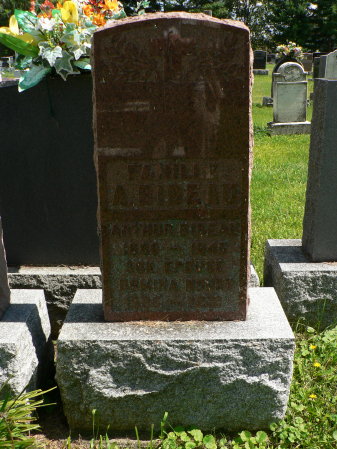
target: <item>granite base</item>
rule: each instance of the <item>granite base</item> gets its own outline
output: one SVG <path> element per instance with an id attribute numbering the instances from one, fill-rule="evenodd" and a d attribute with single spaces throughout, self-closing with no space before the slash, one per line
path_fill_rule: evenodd
<path id="1" fill-rule="evenodd" d="M 21 267 L 8 267 L 8 274 L 9 284 L 12 289 L 43 289 L 47 303 L 51 328 L 51 333 L 52 339 L 56 340 L 70 305 L 73 299 L 77 289 L 97 289 L 101 288 L 101 272 L 99 267 L 90 266 L 86 267 L 74 266 L 23 266 Z M 258 287 L 260 284 L 259 279 L 253 265 L 251 263 L 250 287 Z"/>
<path id="2" fill-rule="evenodd" d="M 11 302 L 9 307 L 0 321 L 0 385 L 7 385 L 1 392 L 2 397 L 7 392 L 16 395 L 25 389 L 30 390 L 43 386 L 45 377 L 49 374 L 48 370 L 51 369 L 52 359 L 52 347 L 50 339 L 50 326 L 46 304 L 43 292 L 42 290 L 11 290 Z"/>
<path id="3" fill-rule="evenodd" d="M 269 122 L 268 125 L 268 133 L 271 135 L 282 135 L 305 134 L 310 134 L 311 126 L 311 122 L 305 121 L 307 122 L 297 122 L 281 123 Z"/>
<path id="4" fill-rule="evenodd" d="M 337 262 L 311 262 L 302 250 L 302 243 L 300 239 L 295 239 L 285 240 L 267 240 L 265 251 L 264 280 L 265 285 L 274 287 L 289 320 L 295 323 L 301 321 L 308 325 L 322 329 L 328 326 L 337 325 Z"/>
<path id="5" fill-rule="evenodd" d="M 292 373 L 294 337 L 274 290 L 270 288 L 251 288 L 248 319 L 244 321 L 211 322 L 203 321 L 177 322 L 140 322 L 108 323 L 103 321 L 102 299 L 101 290 L 78 290 L 61 331 L 57 346 L 58 356 L 56 366 L 56 375 L 63 403 L 64 411 L 71 429 L 89 432 L 92 426 L 92 409 L 96 410 L 102 431 L 109 425 L 111 431 L 132 432 L 135 425 L 140 430 L 148 431 L 153 423 L 157 430 L 165 411 L 169 413 L 169 420 L 172 425 L 195 426 L 203 430 L 225 429 L 230 431 L 267 428 L 270 423 L 283 417 L 286 410 Z"/>

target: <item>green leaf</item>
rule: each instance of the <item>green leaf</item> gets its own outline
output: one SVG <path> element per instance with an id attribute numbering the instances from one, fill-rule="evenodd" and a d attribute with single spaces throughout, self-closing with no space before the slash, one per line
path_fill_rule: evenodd
<path id="1" fill-rule="evenodd" d="M 74 61 L 73 65 L 81 69 L 87 70 L 91 70 L 91 66 L 89 58 L 84 58 L 77 61 Z"/>
<path id="2" fill-rule="evenodd" d="M 335 430 L 332 435 L 335 440 L 337 440 L 337 430 Z"/>
<path id="3" fill-rule="evenodd" d="M 266 432 L 260 431 L 258 431 L 255 436 L 256 440 L 258 443 L 262 443 L 266 442 L 268 437 L 267 436 Z"/>
<path id="4" fill-rule="evenodd" d="M 243 442 L 248 441 L 251 437 L 252 436 L 250 432 L 248 431 L 242 431 L 239 435 Z"/>
<path id="5" fill-rule="evenodd" d="M 40 65 L 32 65 L 32 68 L 28 71 L 24 73 L 24 75 L 20 78 L 19 83 L 19 92 L 21 92 L 30 88 L 38 84 L 51 70 L 51 68 L 45 68 L 44 66 Z"/>
<path id="6" fill-rule="evenodd" d="M 41 56 L 48 61 L 49 64 L 52 68 L 54 66 L 56 61 L 58 58 L 62 58 L 63 54 L 62 53 L 62 48 L 59 46 L 53 47 L 55 48 L 50 47 L 48 43 L 46 42 L 42 42 L 39 44 L 40 52 L 40 56 Z"/>
<path id="7" fill-rule="evenodd" d="M 113 20 L 117 20 L 127 17 L 126 13 L 125 13 L 124 9 L 122 9 L 117 13 L 112 16 L 112 17 Z"/>
<path id="8" fill-rule="evenodd" d="M 167 438 L 170 439 L 174 439 L 174 441 L 177 437 L 175 432 L 170 432 L 167 434 Z"/>
<path id="9" fill-rule="evenodd" d="M 207 435 L 205 436 L 204 436 L 203 440 L 202 440 L 204 444 L 207 449 L 216 449 L 217 447 L 216 441 L 214 436 L 212 435 Z"/>
<path id="10" fill-rule="evenodd" d="M 203 433 L 198 429 L 191 429 L 193 430 L 189 430 L 188 433 L 193 436 L 193 437 L 196 442 L 202 442 L 203 438 Z"/>
<path id="11" fill-rule="evenodd" d="M 271 431 L 273 431 L 277 430 L 278 426 L 278 424 L 274 422 L 272 423 L 271 423 L 269 427 Z"/>
<path id="12" fill-rule="evenodd" d="M 15 9 L 14 14 L 20 28 L 25 32 L 29 33 L 33 30 L 35 30 L 35 26 L 37 22 L 38 19 L 36 15 L 28 11 L 26 11 Z"/>
<path id="13" fill-rule="evenodd" d="M 222 447 L 226 447 L 227 442 L 228 444 L 227 438 L 223 437 L 225 438 L 221 438 L 219 441 L 219 446 Z"/>
<path id="14" fill-rule="evenodd" d="M 0 43 L 1 43 L 11 49 L 18 53 L 23 55 L 26 56 L 36 57 L 37 56 L 39 51 L 37 47 L 30 44 L 14 36 L 0 32 Z"/>
<path id="15" fill-rule="evenodd" d="M 191 441 L 189 441 L 185 443 L 185 449 L 194 449 L 196 447 L 196 443 Z"/>
<path id="16" fill-rule="evenodd" d="M 32 62 L 32 57 L 22 55 L 18 55 L 15 60 L 15 67 L 16 69 L 23 70 L 29 68 Z"/>
<path id="17" fill-rule="evenodd" d="M 65 80 L 66 80 L 67 76 L 71 74 L 76 74 L 80 73 L 80 72 L 76 70 L 73 66 L 71 62 L 73 60 L 73 56 L 68 53 L 69 52 L 63 51 L 62 52 L 62 56 L 61 58 L 57 58 L 54 65 L 55 68 L 57 73 Z"/>

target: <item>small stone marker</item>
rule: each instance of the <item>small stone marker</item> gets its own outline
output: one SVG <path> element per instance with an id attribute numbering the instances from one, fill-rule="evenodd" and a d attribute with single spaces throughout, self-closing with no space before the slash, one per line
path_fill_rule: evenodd
<path id="1" fill-rule="evenodd" d="M 3 241 L 3 235 L 1 219 L 0 217 L 0 319 L 8 307 L 10 303 L 10 290 L 8 285 L 7 268 L 7 264 L 5 251 Z"/>
<path id="2" fill-rule="evenodd" d="M 254 52 L 254 56 L 253 69 L 261 69 L 265 70 L 266 68 L 267 56 L 267 52 L 262 50 L 255 50 Z"/>
<path id="3" fill-rule="evenodd" d="M 249 190 L 251 147 L 250 91 L 251 81 L 249 31 L 243 24 L 217 19 L 202 14 L 169 13 L 154 14 L 121 20 L 95 33 L 93 55 L 95 160 L 98 184 L 99 206 L 98 216 L 101 240 L 103 299 L 105 320 L 112 321 L 147 320 L 241 320 L 246 319 L 249 234 Z"/>
<path id="4" fill-rule="evenodd" d="M 308 72 L 312 72 L 313 62 L 313 53 L 303 53 L 303 58 L 301 61 L 302 64 L 305 71 Z"/>
<path id="5" fill-rule="evenodd" d="M 323 77 L 329 80 L 333 80 L 337 79 L 337 50 L 335 50 L 327 55 L 326 58 L 325 76 Z"/>
<path id="6" fill-rule="evenodd" d="M 316 79 L 315 84 L 314 101 L 308 175 L 302 242 L 304 250 L 313 262 L 332 261 L 337 261 L 337 209 L 336 205 L 337 191 L 337 153 L 336 149 L 337 135 L 337 117 L 336 113 L 337 97 L 337 80 Z"/>

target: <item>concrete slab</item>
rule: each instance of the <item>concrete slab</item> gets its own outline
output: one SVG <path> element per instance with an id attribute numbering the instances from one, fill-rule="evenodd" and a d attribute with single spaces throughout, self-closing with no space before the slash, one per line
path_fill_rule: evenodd
<path id="1" fill-rule="evenodd" d="M 47 370 L 52 357 L 50 337 L 50 326 L 46 304 L 43 292 L 42 290 L 11 290 L 11 304 L 0 321 L 0 385 L 8 383 L 7 390 L 16 395 L 26 388 L 30 390 L 37 388 Z"/>
<path id="2" fill-rule="evenodd" d="M 302 250 L 302 243 L 300 239 L 271 239 L 266 241 L 264 272 L 264 285 L 274 287 L 289 320 L 295 323 L 300 320 L 310 326 L 324 328 L 328 326 L 337 324 L 337 262 L 311 262 Z"/>
<path id="3" fill-rule="evenodd" d="M 130 432 L 136 424 L 140 430 L 148 430 L 153 422 L 158 429 L 159 422 L 165 411 L 169 411 L 170 421 L 173 425 L 194 425 L 204 430 L 217 429 L 237 430 L 244 428 L 255 429 L 267 427 L 269 423 L 284 416 L 289 393 L 294 346 L 294 337 L 274 290 L 270 288 L 250 288 L 249 293 L 251 301 L 247 321 L 208 322 L 204 321 L 178 322 L 132 322 L 116 323 L 103 321 L 102 298 L 100 290 L 78 290 L 71 306 L 58 341 L 57 378 L 68 423 L 72 429 L 90 430 L 92 425 L 92 410 L 97 409 L 101 428 L 110 425 L 110 430 Z"/>

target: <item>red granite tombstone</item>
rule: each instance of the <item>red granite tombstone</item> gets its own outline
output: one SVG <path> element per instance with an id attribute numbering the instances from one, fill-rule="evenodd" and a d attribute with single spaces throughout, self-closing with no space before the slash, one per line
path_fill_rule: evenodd
<path id="1" fill-rule="evenodd" d="M 246 318 L 250 226 L 249 217 L 249 194 L 252 134 L 251 121 L 251 54 L 248 30 L 242 23 L 217 19 L 201 14 L 169 13 L 147 15 L 117 21 L 95 33 L 93 49 L 95 158 L 99 201 L 98 220 L 100 232 L 104 314 L 107 321 L 152 320 L 242 320 Z"/>

